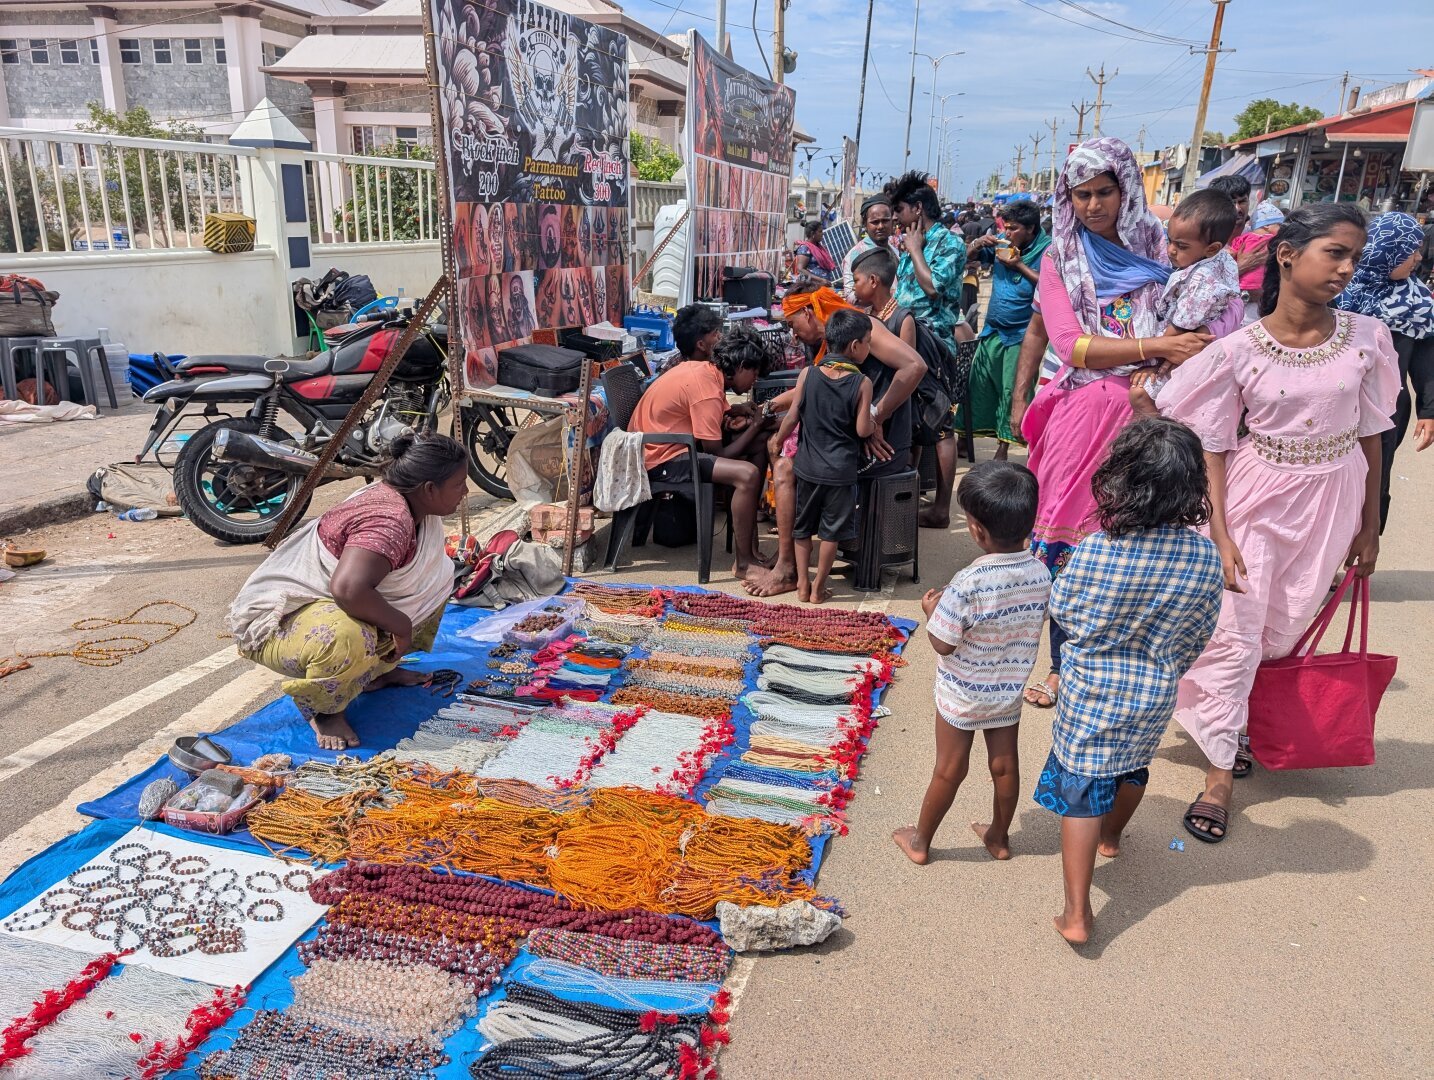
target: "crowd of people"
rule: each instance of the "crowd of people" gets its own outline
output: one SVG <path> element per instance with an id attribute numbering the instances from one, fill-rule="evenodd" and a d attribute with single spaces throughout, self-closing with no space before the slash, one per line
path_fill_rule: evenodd
<path id="1" fill-rule="evenodd" d="M 1251 690 L 1260 662 L 1289 654 L 1346 566 L 1361 577 L 1373 573 L 1390 507 L 1390 465 L 1412 417 L 1419 451 L 1434 443 L 1434 302 L 1420 272 L 1429 237 L 1410 216 L 1330 202 L 1286 210 L 1252 199 L 1249 181 L 1228 176 L 1184 197 L 1165 224 L 1148 208 L 1134 154 L 1121 140 L 1100 137 L 1075 147 L 1060 174 L 1048 218 L 1028 199 L 951 214 L 921 173 L 898 177 L 860 206 L 861 237 L 842 261 L 819 252 L 821 221 L 809 233 L 781 310 L 810 362 L 794 389 L 758 407 L 725 405 L 725 390 L 742 389 L 766 367 L 760 346 L 741 330 L 715 341 L 721 322 L 705 307 L 679 311 L 675 331 L 681 353 L 711 373 L 672 368 L 651 385 L 646 416 L 692 417 L 702 474 L 718 477 L 721 463 L 744 466 L 733 503 L 739 542 L 736 570 L 748 592 L 822 603 L 837 548 L 855 535 L 856 476 L 909 468 L 921 409 L 911 396 L 929 370 L 928 336 L 950 348 L 976 341 L 966 391 L 927 447 L 938 459 L 938 489 L 920 524 L 947 528 L 953 489 L 982 555 L 922 601 L 937 662 L 936 766 L 917 822 L 893 838 L 920 864 L 965 774 L 974 731 L 985 732 L 994 787 L 992 820 L 974 827 L 994 857 L 1009 858 L 1019 782 L 1015 729 L 1024 705 L 1054 710 L 1052 749 L 1040 771 L 1034 799 L 1061 817 L 1065 903 L 1056 928 L 1073 943 L 1091 933 L 1090 880 L 1097 855 L 1113 857 L 1143 792 L 1158 742 L 1173 717 L 1208 759 L 1204 785 L 1182 818 L 1192 836 L 1214 845 L 1230 834 L 1234 783 L 1253 769 L 1246 736 Z M 973 466 L 955 486 L 958 409 L 976 432 L 997 439 L 996 459 Z M 772 560 L 757 551 L 755 528 L 762 478 L 770 472 L 780 548 Z M 978 336 L 970 270 L 989 266 L 992 284 Z M 1045 624 L 1049 624 L 1049 673 L 1031 681 Z M 1009 460 L 1012 446 L 1028 449 L 1025 465 Z"/>

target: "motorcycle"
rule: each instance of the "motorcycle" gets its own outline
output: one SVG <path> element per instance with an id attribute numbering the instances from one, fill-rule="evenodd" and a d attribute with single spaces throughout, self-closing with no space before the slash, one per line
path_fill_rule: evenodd
<path id="1" fill-rule="evenodd" d="M 174 487 L 179 504 L 191 521 L 208 534 L 228 543 L 242 544 L 263 541 L 280 515 L 298 497 L 301 483 L 406 329 L 406 317 L 363 324 L 331 347 L 306 360 L 247 355 L 190 356 L 173 368 L 174 377 L 145 393 L 144 401 L 160 404 L 138 461 L 163 442 L 184 418 L 200 407 L 209 422 L 190 434 L 174 462 Z M 406 431 L 436 430 L 439 416 L 452 400 L 447 377 L 446 326 L 432 325 L 416 338 L 373 405 L 347 438 L 320 482 L 380 475 L 392 440 Z M 223 406 L 246 405 L 245 416 L 224 415 Z"/>

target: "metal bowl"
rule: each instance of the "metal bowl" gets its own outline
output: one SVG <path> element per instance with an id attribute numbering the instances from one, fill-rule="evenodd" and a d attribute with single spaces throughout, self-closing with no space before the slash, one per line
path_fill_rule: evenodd
<path id="1" fill-rule="evenodd" d="M 192 777 L 196 777 L 201 773 L 218 765 L 231 763 L 233 757 L 227 749 L 205 737 L 179 737 L 168 752 L 168 759 L 177 767 Z"/>

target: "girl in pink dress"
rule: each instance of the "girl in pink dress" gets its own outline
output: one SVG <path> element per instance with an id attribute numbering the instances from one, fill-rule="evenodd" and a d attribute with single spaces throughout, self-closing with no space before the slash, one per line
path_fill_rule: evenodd
<path id="1" fill-rule="evenodd" d="M 1177 369 L 1158 399 L 1161 412 L 1192 427 L 1206 450 L 1212 508 L 1210 535 L 1221 552 L 1227 590 L 1214 637 L 1180 684 L 1175 718 L 1197 741 L 1209 760 L 1205 789 L 1183 817 L 1186 829 L 1204 842 L 1218 842 L 1226 835 L 1240 737 L 1248 718 L 1248 698 L 1260 662 L 1287 655 L 1320 606 L 1340 565 L 1357 565 L 1361 577 L 1372 573 L 1378 553 L 1381 432 L 1390 426 L 1398 389 L 1397 360 L 1388 329 L 1376 319 L 1327 307 L 1352 276 L 1366 237 L 1364 214 L 1347 203 L 1306 207 L 1288 216 L 1271 248 L 1264 283 L 1262 319 L 1213 344 Z M 1243 411 L 1249 435 L 1238 436 Z"/>
<path id="2" fill-rule="evenodd" d="M 1020 430 L 1030 447 L 1029 465 L 1041 485 L 1031 551 L 1056 576 L 1082 538 L 1099 528 L 1091 480 L 1116 435 L 1130 420 L 1129 375 L 1164 358 L 1178 363 L 1197 354 L 1212 338 L 1197 332 L 1164 337 L 1156 308 L 1170 272 L 1164 229 L 1146 205 L 1140 171 L 1130 147 L 1117 138 L 1097 138 L 1077 146 L 1069 156 L 1056 188 L 1052 240 L 1040 268 L 1037 305 L 1046 336 L 1063 364 L 1058 374 L 1040 389 L 1017 423 L 1020 404 L 1012 406 L 1013 430 Z M 1051 621 L 1051 675 L 1027 688 L 1025 701 L 1045 709 L 1056 701 L 1064 631 Z M 1034 320 L 1027 339 L 1043 331 Z M 1239 325 L 1235 315 L 1227 329 Z M 1028 375 L 1018 372 L 1017 385 Z"/>

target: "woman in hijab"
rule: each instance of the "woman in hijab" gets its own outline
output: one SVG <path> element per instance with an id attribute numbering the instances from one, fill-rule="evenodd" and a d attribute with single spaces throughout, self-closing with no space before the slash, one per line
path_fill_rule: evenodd
<path id="1" fill-rule="evenodd" d="M 1395 426 L 1383 432 L 1380 525 L 1381 534 L 1387 521 L 1390 498 L 1390 483 L 1393 460 L 1407 428 L 1412 405 L 1409 383 L 1412 378 L 1416 403 L 1415 451 L 1422 451 L 1434 443 L 1434 300 L 1427 285 L 1413 276 L 1423 255 L 1424 233 L 1415 218 L 1405 213 L 1386 213 L 1372 220 L 1365 247 L 1351 282 L 1334 301 L 1335 307 L 1380 319 L 1391 332 L 1399 363 L 1400 390 L 1392 420 Z"/>
<path id="2" fill-rule="evenodd" d="M 1191 333 L 1162 337 L 1156 307 L 1170 271 L 1163 227 L 1146 205 L 1140 170 L 1128 145 L 1116 138 L 1098 138 L 1079 145 L 1069 156 L 1056 188 L 1052 240 L 1040 270 L 1037 304 L 1050 343 L 1062 363 L 1061 371 L 1035 395 L 1019 427 L 1030 448 L 1029 465 L 1041 484 L 1031 551 L 1057 576 L 1077 544 L 1096 527 L 1091 479 L 1117 433 L 1132 418 L 1128 397 L 1130 374 L 1165 359 L 1177 364 L 1196 354 L 1212 339 L 1209 334 Z M 1026 701 L 1044 709 L 1053 706 L 1059 691 L 1060 652 L 1066 636 L 1058 623 L 1051 622 L 1051 676 L 1027 688 Z"/>

